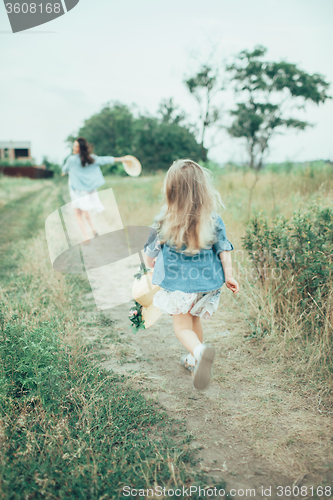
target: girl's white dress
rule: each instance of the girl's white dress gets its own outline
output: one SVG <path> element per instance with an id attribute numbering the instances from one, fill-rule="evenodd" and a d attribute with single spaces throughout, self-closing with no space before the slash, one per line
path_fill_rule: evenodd
<path id="1" fill-rule="evenodd" d="M 179 314 L 183 314 L 190 312 L 192 316 L 197 316 L 207 320 L 209 318 L 215 313 L 218 308 L 221 292 L 221 288 L 210 292 L 202 293 L 190 293 L 179 291 L 168 291 L 164 289 L 160 289 L 154 296 L 153 301 L 153 305 L 159 308 L 163 312 L 170 315 Z"/>
<path id="2" fill-rule="evenodd" d="M 96 188 L 91 192 L 80 190 L 73 190 L 69 182 L 69 190 L 70 196 L 72 203 L 72 207 L 78 209 L 85 211 L 94 211 L 100 213 L 104 211 L 105 207 L 100 200 L 98 193 Z"/>

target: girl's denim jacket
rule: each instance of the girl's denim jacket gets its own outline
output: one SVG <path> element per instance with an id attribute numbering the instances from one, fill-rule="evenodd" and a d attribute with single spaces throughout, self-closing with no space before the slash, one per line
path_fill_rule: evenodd
<path id="1" fill-rule="evenodd" d="M 157 256 L 152 279 L 152 284 L 158 285 L 162 288 L 169 291 L 179 291 L 191 293 L 198 293 L 209 292 L 221 288 L 225 281 L 223 269 L 219 256 L 220 252 L 233 250 L 233 246 L 227 238 L 226 233 L 225 226 L 221 217 L 217 213 L 211 212 L 216 222 L 215 242 L 210 249 L 201 249 L 198 254 L 192 255 L 186 255 L 184 252 L 185 247 L 181 251 L 177 251 L 174 246 L 170 246 L 164 242 L 163 246 L 159 244 L 159 236 L 156 229 L 152 228 L 147 242 L 144 247 L 144 252 L 149 256 L 153 258 Z"/>

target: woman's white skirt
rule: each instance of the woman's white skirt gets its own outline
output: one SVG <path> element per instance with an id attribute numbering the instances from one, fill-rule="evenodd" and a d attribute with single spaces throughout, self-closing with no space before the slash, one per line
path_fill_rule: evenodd
<path id="1" fill-rule="evenodd" d="M 72 203 L 72 207 L 76 209 L 80 209 L 84 211 L 94 211 L 100 213 L 105 210 L 105 207 L 100 200 L 98 193 L 96 189 L 90 192 L 81 190 L 74 190 L 69 184 L 69 190 L 70 196 Z"/>
<path id="2" fill-rule="evenodd" d="M 188 293 L 180 291 L 169 291 L 161 289 L 154 294 L 153 305 L 159 308 L 163 312 L 170 315 L 179 314 L 184 314 L 188 312 L 193 316 L 197 316 L 206 319 L 210 318 L 216 311 L 218 307 L 221 293 L 221 289 L 203 293 Z"/>

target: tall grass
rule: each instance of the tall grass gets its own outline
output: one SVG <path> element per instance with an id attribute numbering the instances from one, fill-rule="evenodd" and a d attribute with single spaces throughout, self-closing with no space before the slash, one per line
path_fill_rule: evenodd
<path id="1" fill-rule="evenodd" d="M 295 365 L 306 365 L 307 370 L 319 371 L 331 378 L 333 371 L 332 357 L 333 351 L 333 283 L 332 279 L 333 263 L 333 209 L 313 205 L 305 211 L 298 210 L 289 221 L 281 216 L 274 219 L 270 223 L 263 216 L 255 216 L 247 226 L 244 242 L 244 247 L 250 254 L 254 267 L 260 298 L 255 306 L 258 317 L 257 326 L 252 335 L 258 337 L 267 336 L 274 341 L 279 351 L 292 356 L 297 355 L 299 362 Z"/>

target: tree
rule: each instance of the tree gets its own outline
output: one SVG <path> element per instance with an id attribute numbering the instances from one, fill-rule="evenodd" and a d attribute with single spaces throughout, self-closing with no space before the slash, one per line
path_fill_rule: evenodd
<path id="1" fill-rule="evenodd" d="M 207 161 L 208 150 L 205 146 L 206 133 L 208 129 L 217 125 L 221 118 L 221 108 L 213 104 L 216 95 L 224 89 L 224 88 L 220 80 L 218 68 L 214 68 L 212 64 L 202 64 L 198 72 L 193 76 L 185 80 L 184 83 L 189 91 L 195 98 L 199 106 L 199 114 L 201 131 L 200 132 L 201 156 L 204 161 Z"/>
<path id="2" fill-rule="evenodd" d="M 84 121 L 84 125 L 79 129 L 78 136 L 82 136 L 88 140 L 94 147 L 94 153 L 101 156 L 113 155 L 114 156 L 122 156 L 129 153 L 133 140 L 133 131 L 134 117 L 129 107 L 116 101 L 113 105 L 107 104 L 100 112 L 95 114 L 91 117 Z M 67 142 L 72 143 L 76 138 L 72 135 L 67 138 Z"/>
<path id="3" fill-rule="evenodd" d="M 157 116 L 142 115 L 135 117 L 129 107 L 117 102 L 112 105 L 109 104 L 100 111 L 85 121 L 78 134 L 86 138 L 88 142 L 94 145 L 94 152 L 99 155 L 105 155 L 122 156 L 126 154 L 132 154 L 140 160 L 145 171 L 153 171 L 159 169 L 167 169 L 175 159 L 187 157 L 200 161 L 201 149 L 195 138 L 194 134 L 187 125 L 183 124 L 186 115 L 169 99 L 161 102 Z M 76 138 L 70 135 L 66 140 L 71 143 Z"/>
<path id="4" fill-rule="evenodd" d="M 201 147 L 196 141 L 194 134 L 185 126 L 183 126 L 176 122 L 166 122 L 157 117 L 147 116 L 141 115 L 135 124 L 134 143 L 134 154 L 145 163 L 143 163 L 146 170 L 153 171 L 159 169 L 168 169 L 175 160 L 181 158 L 190 158 L 196 161 L 200 161 L 201 153 Z"/>
<path id="5" fill-rule="evenodd" d="M 163 99 L 160 104 L 158 110 L 158 115 L 160 115 L 162 123 L 166 123 L 170 124 L 172 123 L 176 124 L 180 124 L 185 121 L 186 117 L 185 113 L 180 109 L 178 105 L 175 104 L 172 98 L 168 99 Z"/>
<path id="6" fill-rule="evenodd" d="M 245 50 L 239 53 L 235 62 L 226 68 L 231 73 L 237 95 L 241 93 L 245 100 L 236 104 L 236 109 L 231 111 L 234 121 L 228 129 L 229 134 L 233 137 L 246 139 L 249 156 L 249 166 L 258 172 L 263 166 L 264 155 L 268 152 L 270 138 L 284 128 L 292 128 L 302 130 L 311 125 L 307 122 L 285 115 L 292 105 L 297 109 L 304 109 L 306 101 L 311 101 L 317 104 L 324 103 L 326 99 L 332 98 L 325 93 L 329 85 L 319 73 L 311 75 L 300 69 L 295 65 L 284 61 L 278 62 L 268 62 L 262 60 L 268 50 L 262 46 L 258 46 L 251 52 Z"/>

